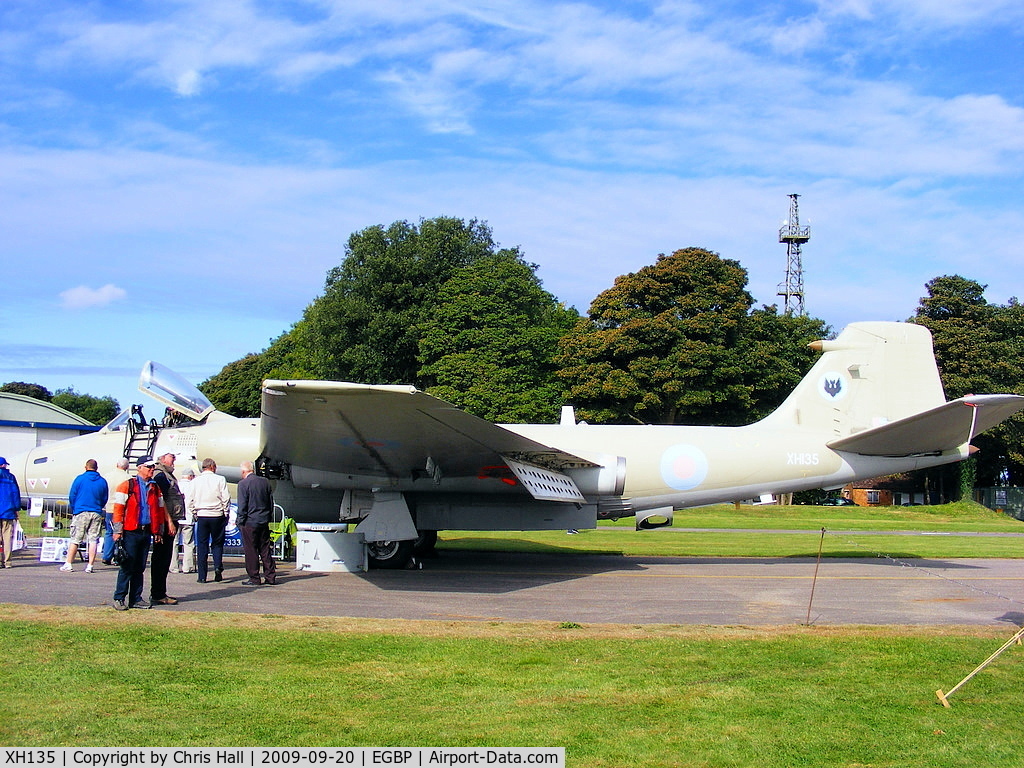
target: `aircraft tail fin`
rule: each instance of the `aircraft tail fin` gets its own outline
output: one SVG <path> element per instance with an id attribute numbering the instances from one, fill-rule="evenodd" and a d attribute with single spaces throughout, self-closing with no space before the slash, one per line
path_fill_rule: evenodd
<path id="1" fill-rule="evenodd" d="M 945 405 L 946 401 L 935 361 L 929 329 L 919 325 L 893 322 L 862 322 L 849 324 L 835 340 L 814 342 L 813 346 L 824 353 L 782 405 L 761 423 L 776 426 L 791 426 L 822 431 L 837 441 L 902 420 Z"/>

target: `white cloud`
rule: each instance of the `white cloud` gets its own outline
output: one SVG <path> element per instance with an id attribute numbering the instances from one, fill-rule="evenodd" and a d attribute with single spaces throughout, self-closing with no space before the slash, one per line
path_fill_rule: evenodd
<path id="1" fill-rule="evenodd" d="M 87 309 L 106 306 L 121 299 L 125 298 L 127 294 L 125 290 L 112 284 L 108 284 L 96 289 L 83 285 L 60 292 L 60 296 L 63 308 L 74 310 Z"/>
<path id="2" fill-rule="evenodd" d="M 194 69 L 189 69 L 181 74 L 177 79 L 175 91 L 181 96 L 189 97 L 197 95 L 201 89 L 202 79 L 202 75 Z"/>
<path id="3" fill-rule="evenodd" d="M 1024 293 L 1018 266 L 1024 221 L 1018 201 L 1024 163 L 1024 103 L 1011 56 L 986 58 L 978 73 L 961 71 L 988 40 L 977 30 L 1010 17 L 998 38 L 1020 41 L 1011 0 L 821 0 L 818 7 L 748 3 L 717 4 L 674 0 L 626 3 L 519 0 L 293 0 L 177 0 L 109 10 L 106 4 L 53 0 L 30 28 L 0 38 L 0 62 L 9 68 L 14 97 L 0 105 L 0 215 L 3 219 L 5 279 L 18 286 L 35 323 L 51 315 L 53 339 L 94 329 L 117 313 L 142 312 L 135 302 L 94 314 L 95 326 L 71 329 L 50 302 L 53 274 L 74 288 L 61 295 L 64 307 L 96 307 L 145 292 L 146 281 L 158 274 L 181 339 L 193 338 L 197 308 L 217 308 L 208 325 L 243 326 L 238 343 L 255 352 L 298 317 L 344 254 L 345 237 L 365 226 L 444 215 L 486 219 L 503 245 L 521 245 L 551 292 L 582 309 L 618 275 L 651 263 L 658 253 L 692 245 L 712 248 L 746 266 L 757 301 L 772 302 L 785 265 L 776 230 L 795 191 L 814 232 L 804 256 L 809 310 L 838 325 L 853 319 L 898 319 L 911 315 L 926 279 L 956 271 L 993 287 L 992 301 Z M 938 58 L 961 33 L 966 44 L 955 64 Z M 8 14 L 0 1 L 0 30 L 31 15 Z M 953 17 L 970 19 L 973 27 L 944 26 Z"/>

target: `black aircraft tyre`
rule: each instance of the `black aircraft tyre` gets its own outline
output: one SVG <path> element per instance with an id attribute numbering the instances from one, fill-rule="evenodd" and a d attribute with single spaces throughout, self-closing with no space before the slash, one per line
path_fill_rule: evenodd
<path id="1" fill-rule="evenodd" d="M 415 541 L 414 546 L 414 555 L 419 558 L 428 557 L 433 557 L 437 554 L 435 550 L 438 539 L 438 532 L 433 530 L 418 530 L 418 537 Z"/>
<path id="2" fill-rule="evenodd" d="M 398 540 L 392 541 L 366 542 L 370 568 L 391 569 L 405 568 L 413 554 L 416 542 L 415 540 Z"/>

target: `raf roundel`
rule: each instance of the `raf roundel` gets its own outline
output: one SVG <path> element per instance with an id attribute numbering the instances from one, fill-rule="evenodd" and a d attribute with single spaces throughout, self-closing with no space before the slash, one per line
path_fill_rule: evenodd
<path id="1" fill-rule="evenodd" d="M 662 478 L 666 485 L 677 490 L 690 490 L 700 485 L 706 477 L 709 469 L 707 458 L 703 452 L 694 446 L 685 444 L 679 444 L 669 448 L 662 454 L 660 465 Z"/>
<path id="2" fill-rule="evenodd" d="M 830 371 L 822 374 L 818 381 L 818 391 L 820 396 L 828 402 L 837 402 L 845 397 L 849 389 L 849 384 L 846 377 L 842 373 Z"/>

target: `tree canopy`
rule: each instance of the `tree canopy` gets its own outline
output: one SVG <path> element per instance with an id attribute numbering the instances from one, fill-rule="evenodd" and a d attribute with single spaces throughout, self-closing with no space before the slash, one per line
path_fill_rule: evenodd
<path id="1" fill-rule="evenodd" d="M 73 413 L 98 426 L 105 424 L 115 417 L 119 413 L 120 408 L 117 400 L 110 396 L 100 397 L 79 393 L 70 387 L 57 390 L 52 399 L 53 404 Z"/>
<path id="2" fill-rule="evenodd" d="M 828 333 L 821 320 L 778 315 L 774 307 L 751 312 L 753 299 L 746 289 L 747 274 L 739 263 L 702 248 L 688 248 L 658 257 L 656 263 L 620 277 L 592 303 L 588 313 L 561 342 L 558 361 L 568 397 L 585 419 L 601 422 L 736 424 L 750 421 L 778 404 L 814 361 L 805 344 Z"/>
<path id="3" fill-rule="evenodd" d="M 302 342 L 303 328 L 300 323 L 270 342 L 270 346 L 260 353 L 251 353 L 240 359 L 230 363 L 216 374 L 200 384 L 199 388 L 218 409 L 235 416 L 250 418 L 259 416 L 261 407 L 261 382 L 266 379 L 313 379 L 318 378 L 309 367 Z"/>
<path id="4" fill-rule="evenodd" d="M 50 402 L 98 426 L 106 423 L 119 413 L 120 407 L 117 400 L 110 396 L 99 397 L 80 393 L 69 387 L 60 389 L 54 394 L 41 385 L 23 382 L 10 382 L 0 386 L 0 391 L 27 396 L 46 402 Z"/>
<path id="5" fill-rule="evenodd" d="M 323 294 L 308 307 L 301 324 L 305 326 L 307 350 L 315 377 L 378 384 L 418 383 L 420 328 L 441 287 L 459 270 L 498 252 L 489 227 L 483 222 L 441 217 L 422 221 L 418 226 L 401 220 L 387 227 L 375 226 L 350 235 L 342 263 L 328 272 Z M 517 249 L 501 252 L 512 258 L 519 255 Z"/>
<path id="6" fill-rule="evenodd" d="M 560 305 L 541 285 L 534 265 L 525 263 L 516 252 L 503 251 L 490 255 L 456 271 L 440 288 L 419 330 L 419 377 L 431 393 L 490 420 L 501 422 L 543 422 L 556 420 L 562 403 L 561 389 L 554 376 L 553 357 L 559 340 L 578 319 L 577 313 Z"/>
<path id="7" fill-rule="evenodd" d="M 937 363 L 947 398 L 951 399 L 977 393 L 1024 393 L 1024 308 L 1012 297 L 1006 305 L 991 304 L 984 297 L 986 286 L 958 275 L 935 277 L 926 284 L 927 295 L 921 298 L 916 314 L 909 321 L 923 325 L 931 331 Z M 1024 416 L 1019 414 L 995 428 L 975 437 L 971 443 L 980 449 L 976 456 L 978 485 L 1024 484 Z"/>
<path id="8" fill-rule="evenodd" d="M 3 392 L 25 396 L 47 402 L 51 402 L 53 398 L 53 394 L 46 388 L 38 384 L 23 382 L 8 382 L 0 387 L 0 392 Z"/>
<path id="9" fill-rule="evenodd" d="M 524 262 L 518 249 L 499 249 L 488 226 L 481 221 L 441 217 L 414 224 L 402 221 L 367 228 L 349 236 L 342 262 L 327 273 L 323 294 L 314 300 L 291 330 L 274 340 L 268 349 L 230 364 L 199 387 L 217 407 L 240 417 L 259 414 L 260 382 L 265 378 L 294 378 L 343 380 L 374 384 L 413 384 L 422 388 L 437 387 L 473 412 L 487 415 L 525 413 L 524 400 L 529 394 L 517 395 L 519 403 L 508 402 L 515 382 L 524 383 L 538 374 L 526 372 L 527 362 L 511 363 L 500 372 L 508 383 L 501 385 L 496 368 L 470 389 L 468 374 L 455 373 L 457 356 L 472 341 L 491 344 L 490 359 L 498 355 L 484 329 L 498 337 L 497 316 L 503 312 L 518 317 L 519 341 L 505 340 L 506 345 L 533 345 L 533 364 L 541 365 L 543 339 L 556 332 L 540 328 L 531 342 L 524 339 L 535 322 L 543 326 L 559 324 L 555 299 L 541 289 L 533 267 Z M 488 270 L 499 270 L 509 279 L 508 285 L 487 275 Z M 528 299 L 534 304 L 516 308 L 514 302 Z M 443 337 L 446 332 L 458 338 L 457 344 Z M 542 399 L 553 400 L 553 392 L 543 391 Z M 532 410 L 545 413 L 550 406 L 539 405 Z M 486 261 L 489 265 L 473 271 L 472 267 Z M 467 322 L 477 323 L 475 328 L 461 326 Z"/>

